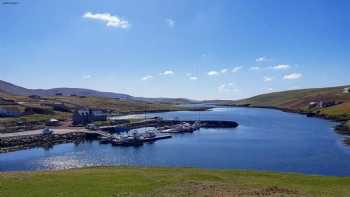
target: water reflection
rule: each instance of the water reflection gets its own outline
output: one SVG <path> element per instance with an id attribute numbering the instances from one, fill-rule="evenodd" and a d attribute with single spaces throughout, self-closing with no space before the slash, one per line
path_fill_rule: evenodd
<path id="1" fill-rule="evenodd" d="M 109 165 L 167 166 L 214 168 L 227 168 L 299 172 L 311 174 L 336 175 L 350 175 L 350 158 L 349 149 L 343 145 L 343 137 L 338 135 L 333 131 L 334 123 L 316 118 L 307 118 L 301 115 L 282 112 L 276 110 L 236 108 L 221 108 L 201 113 L 201 118 L 209 120 L 233 120 L 239 122 L 240 126 L 234 129 L 203 129 L 192 134 L 175 135 L 173 138 L 145 144 L 140 147 L 114 147 L 108 144 L 101 144 L 97 141 L 86 140 L 80 143 L 71 143 L 56 145 L 52 147 L 30 149 L 0 155 L 0 171 L 19 170 L 65 169 L 70 168 Z M 160 116 L 169 118 L 180 117 L 184 119 L 194 119 L 198 118 L 198 112 L 171 112 L 167 113 L 157 113 L 148 116 Z"/>

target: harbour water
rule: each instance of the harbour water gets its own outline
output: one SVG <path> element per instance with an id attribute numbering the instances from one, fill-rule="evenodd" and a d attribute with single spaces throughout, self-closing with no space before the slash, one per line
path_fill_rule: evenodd
<path id="1" fill-rule="evenodd" d="M 150 114 L 148 116 L 159 116 L 166 119 L 195 120 L 199 118 L 203 120 L 230 120 L 238 122 L 240 127 L 232 129 L 201 129 L 193 133 L 179 134 L 173 136 L 173 138 L 145 144 L 139 147 L 114 147 L 109 144 L 101 144 L 97 141 L 89 141 L 78 144 L 72 143 L 57 145 L 49 149 L 37 148 L 8 153 L 0 154 L 0 171 L 27 170 L 52 170 L 107 165 L 157 166 L 168 167 L 192 167 L 222 169 L 233 169 L 256 170 L 287 172 L 295 172 L 309 174 L 350 176 L 350 147 L 345 146 L 342 141 L 343 137 L 332 131 L 336 123 L 316 118 L 307 118 L 306 116 L 269 109 L 245 108 L 216 108 L 210 111 L 200 112 L 173 112 Z"/>

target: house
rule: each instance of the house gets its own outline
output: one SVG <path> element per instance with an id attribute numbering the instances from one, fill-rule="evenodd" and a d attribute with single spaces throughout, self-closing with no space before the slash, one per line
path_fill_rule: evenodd
<path id="1" fill-rule="evenodd" d="M 53 110 L 57 111 L 66 112 L 71 112 L 71 109 L 62 102 L 53 102 L 55 103 L 50 103 L 45 105 L 52 107 L 53 109 Z"/>
<path id="2" fill-rule="evenodd" d="M 346 87 L 348 88 L 344 88 L 343 94 L 344 92 L 345 94 L 350 93 L 350 87 Z"/>
<path id="3" fill-rule="evenodd" d="M 309 108 L 314 108 L 318 106 L 319 104 L 319 102 L 310 102 L 309 104 Z"/>
<path id="4" fill-rule="evenodd" d="M 99 121 L 106 121 L 107 119 L 107 115 L 104 111 L 100 110 L 84 109 L 79 109 L 81 110 L 76 110 L 73 114 L 72 118 L 73 122 L 73 125 L 84 125 L 88 124 L 92 122 Z"/>
<path id="5" fill-rule="evenodd" d="M 324 108 L 333 106 L 339 104 L 335 101 L 320 101 L 319 104 L 319 108 Z"/>
<path id="6" fill-rule="evenodd" d="M 22 115 L 23 113 L 20 108 L 19 108 L 15 106 L 0 106 L 0 117 L 17 117 Z"/>
<path id="7" fill-rule="evenodd" d="M 310 109 L 313 108 L 325 108 L 340 104 L 341 104 L 341 102 L 333 101 L 314 101 L 309 103 L 309 107 Z"/>
<path id="8" fill-rule="evenodd" d="M 46 124 L 48 126 L 60 126 L 61 124 L 59 120 L 51 118 Z"/>
<path id="9" fill-rule="evenodd" d="M 17 105 L 17 103 L 13 100 L 7 99 L 0 97 L 0 105 Z"/>
<path id="10" fill-rule="evenodd" d="M 39 99 L 42 98 L 38 95 L 30 95 L 29 98 L 34 99 Z"/>

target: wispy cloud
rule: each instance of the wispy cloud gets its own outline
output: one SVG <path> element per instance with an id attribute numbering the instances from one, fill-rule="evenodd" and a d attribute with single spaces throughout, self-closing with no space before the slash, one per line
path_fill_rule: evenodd
<path id="1" fill-rule="evenodd" d="M 83 79 L 88 79 L 92 78 L 92 76 L 88 74 L 86 75 L 85 76 L 84 74 Z"/>
<path id="2" fill-rule="evenodd" d="M 211 70 L 213 71 L 209 71 L 208 74 L 210 76 L 218 76 L 220 73 L 217 71 Z"/>
<path id="3" fill-rule="evenodd" d="M 237 72 L 243 68 L 242 66 L 236 66 L 238 67 L 234 67 L 231 71 L 232 73 L 236 73 Z"/>
<path id="4" fill-rule="evenodd" d="M 175 74 L 175 72 L 171 70 L 167 70 L 159 74 L 164 76 L 171 75 Z"/>
<path id="5" fill-rule="evenodd" d="M 193 73 L 186 73 L 186 75 L 188 78 L 190 80 L 195 81 L 193 80 L 198 80 L 198 77 L 197 77 L 193 75 L 191 74 Z"/>
<path id="6" fill-rule="evenodd" d="M 272 77 L 264 76 L 264 80 L 265 82 L 269 82 L 273 80 L 273 78 Z"/>
<path id="7" fill-rule="evenodd" d="M 225 68 L 220 71 L 222 74 L 227 73 L 228 69 Z"/>
<path id="8" fill-rule="evenodd" d="M 250 67 L 250 70 L 260 70 L 260 67 L 256 66 L 252 66 L 254 67 Z"/>
<path id="9" fill-rule="evenodd" d="M 175 20 L 168 18 L 166 19 L 165 20 L 165 21 L 170 28 L 176 27 L 175 26 L 176 23 Z"/>
<path id="10" fill-rule="evenodd" d="M 292 74 L 285 75 L 283 78 L 283 79 L 288 80 L 296 80 L 302 78 L 303 75 L 300 73 L 290 73 Z"/>
<path id="11" fill-rule="evenodd" d="M 152 75 L 148 75 L 143 77 L 140 79 L 144 81 L 148 80 L 153 79 L 153 76 Z"/>
<path id="12" fill-rule="evenodd" d="M 230 92 L 238 92 L 239 90 L 240 89 L 236 88 L 235 84 L 231 83 L 227 83 L 223 84 L 218 87 L 218 91 L 222 93 L 227 92 L 225 93 Z"/>
<path id="13" fill-rule="evenodd" d="M 256 62 L 265 62 L 270 60 L 266 57 L 263 56 L 261 57 L 256 58 Z"/>
<path id="14" fill-rule="evenodd" d="M 290 66 L 286 64 L 278 64 L 280 65 L 276 65 L 272 67 L 273 69 L 278 70 L 285 70 L 290 68 Z"/>
<path id="15" fill-rule="evenodd" d="M 98 13 L 86 12 L 83 16 L 83 18 L 97 20 L 101 21 L 106 23 L 106 26 L 110 27 L 126 29 L 127 28 L 130 26 L 129 22 L 117 16 L 115 16 L 109 13 Z"/>

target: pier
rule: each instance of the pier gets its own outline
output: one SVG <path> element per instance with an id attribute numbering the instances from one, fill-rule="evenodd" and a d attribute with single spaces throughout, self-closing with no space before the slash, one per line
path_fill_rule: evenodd
<path id="1" fill-rule="evenodd" d="M 105 126 L 93 130 L 82 127 L 71 127 L 62 129 L 56 128 L 50 128 L 50 134 L 44 134 L 43 129 L 12 133 L 0 134 L 0 153 L 36 147 L 48 147 L 62 143 L 79 142 L 88 139 L 104 139 L 106 143 L 110 143 L 116 145 L 126 145 L 141 144 L 158 140 L 170 138 L 173 136 L 167 134 L 172 134 L 188 132 L 193 132 L 200 128 L 234 128 L 238 126 L 238 123 L 231 121 L 201 121 L 199 125 L 193 126 L 197 122 L 192 120 L 186 121 L 150 119 L 148 120 L 133 123 Z M 151 137 L 147 136 L 133 141 L 131 139 L 131 143 L 123 143 L 121 139 L 117 140 L 118 136 L 112 135 L 125 131 L 129 131 L 135 129 L 142 128 L 145 127 L 154 127 L 156 134 Z M 175 127 L 187 124 L 186 128 L 179 129 Z"/>

